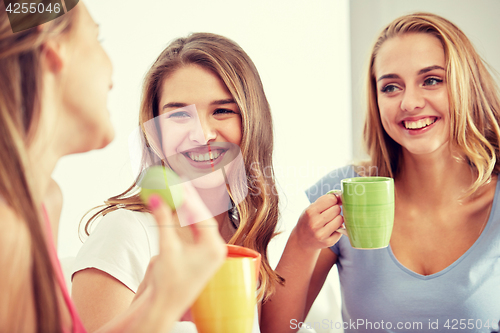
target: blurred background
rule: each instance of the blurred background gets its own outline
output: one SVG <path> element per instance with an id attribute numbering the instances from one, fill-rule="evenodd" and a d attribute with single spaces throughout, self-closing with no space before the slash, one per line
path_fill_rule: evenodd
<path id="1" fill-rule="evenodd" d="M 286 199 L 305 189 L 330 170 L 365 157 L 362 146 L 362 129 L 364 114 L 366 68 L 370 50 L 376 36 L 385 25 L 398 16 L 415 11 L 428 11 L 444 16 L 464 30 L 479 52 L 495 71 L 500 71 L 500 0 L 419 0 L 359 0 L 269 1 L 189 0 L 173 2 L 156 0 L 130 1 L 106 0 L 85 0 L 85 4 L 101 28 L 100 38 L 114 65 L 114 87 L 109 95 L 108 106 L 116 132 L 115 140 L 105 149 L 64 158 L 58 165 L 53 175 L 63 190 L 64 201 L 59 240 L 59 254 L 63 256 L 75 256 L 81 244 L 77 232 L 80 219 L 91 208 L 101 204 L 105 199 L 118 194 L 130 186 L 133 179 L 128 150 L 128 137 L 138 125 L 138 111 L 143 77 L 155 59 L 171 40 L 195 32 L 210 32 L 220 34 L 233 39 L 247 52 L 258 68 L 273 113 L 275 134 L 275 169 L 280 186 L 287 194 Z"/>
<path id="2" fill-rule="evenodd" d="M 82 0 L 100 27 L 102 44 L 112 60 L 114 68 L 113 78 L 114 86 L 108 97 L 108 107 L 116 133 L 115 139 L 106 149 L 64 158 L 57 166 L 53 177 L 61 186 L 64 197 L 64 206 L 60 224 L 59 253 L 61 257 L 75 256 L 81 245 L 77 231 L 80 220 L 87 210 L 101 204 L 106 199 L 122 192 L 132 184 L 133 178 L 128 149 L 128 137 L 137 126 L 142 83 L 145 74 L 160 53 L 170 41 L 193 32 L 210 32 L 223 35 L 236 41 L 248 54 L 258 69 L 272 110 L 275 133 L 275 169 L 281 186 L 289 193 L 301 192 L 333 167 L 344 165 L 351 160 L 352 152 L 351 140 L 349 8 L 349 1 L 318 0 L 313 3 L 301 1 L 243 1 L 213 0 L 153 1 Z M 300 207 L 300 214 L 307 202 Z"/>
<path id="3" fill-rule="evenodd" d="M 194 32 L 210 32 L 223 35 L 234 40 L 247 52 L 259 71 L 273 114 L 275 141 L 274 163 L 278 181 L 282 194 L 282 228 L 284 232 L 270 248 L 271 265 L 277 264 L 287 237 L 307 203 L 303 191 L 330 170 L 366 157 L 362 147 L 362 131 L 365 106 L 365 82 L 368 56 L 375 38 L 383 27 L 398 16 L 417 11 L 424 11 L 442 15 L 460 27 L 471 40 L 480 54 L 497 74 L 500 69 L 500 0 L 494 0 L 339 0 L 287 1 L 197 0 L 170 1 L 150 0 L 135 1 L 121 0 L 86 0 L 85 4 L 100 27 L 102 42 L 114 65 L 114 87 L 109 95 L 108 106 L 116 132 L 115 140 L 104 149 L 61 159 L 53 175 L 63 190 L 64 204 L 61 219 L 58 251 L 61 258 L 76 256 L 81 244 L 78 234 L 80 220 L 89 209 L 101 204 L 106 199 L 122 192 L 131 185 L 133 178 L 128 149 L 128 137 L 138 125 L 138 114 L 143 76 L 160 53 L 172 39 Z M 318 300 L 338 311 L 340 298 L 334 276 L 335 301 L 328 298 Z M 317 332 L 336 332 L 341 330 L 316 328 Z M 316 316 L 330 315 L 330 310 Z"/>

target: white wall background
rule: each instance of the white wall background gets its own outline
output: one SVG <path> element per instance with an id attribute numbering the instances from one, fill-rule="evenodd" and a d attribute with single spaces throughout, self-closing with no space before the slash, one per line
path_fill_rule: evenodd
<path id="1" fill-rule="evenodd" d="M 301 0 L 255 1 L 190 0 L 176 1 L 145 0 L 141 1 L 89 0 L 84 2 L 96 21 L 100 24 L 103 43 L 114 65 L 114 87 L 109 96 L 108 105 L 116 132 L 115 140 L 106 149 L 64 158 L 59 162 L 53 176 L 62 188 L 64 201 L 58 245 L 60 257 L 75 256 L 81 245 L 78 235 L 78 224 L 84 213 L 104 200 L 125 190 L 132 182 L 127 143 L 128 135 L 137 125 L 141 87 L 144 74 L 169 41 L 192 32 L 214 32 L 233 39 L 249 54 L 259 70 L 273 113 L 275 132 L 275 166 L 279 181 L 292 203 L 294 195 L 313 183 L 329 169 L 341 166 L 350 161 L 351 153 L 349 38 L 349 0 L 316 0 L 313 4 Z M 297 221 L 286 221 L 292 225 Z"/>
<path id="2" fill-rule="evenodd" d="M 500 0 L 420 0 L 416 1 L 406 0 L 350 0 L 351 61 L 352 89 L 352 114 L 353 156 L 357 159 L 365 158 L 362 147 L 362 133 L 365 110 L 365 90 L 368 62 L 371 50 L 376 38 L 383 28 L 393 20 L 400 16 L 418 11 L 429 12 L 443 16 L 458 26 L 468 37 L 486 62 L 498 72 L 500 71 Z"/>

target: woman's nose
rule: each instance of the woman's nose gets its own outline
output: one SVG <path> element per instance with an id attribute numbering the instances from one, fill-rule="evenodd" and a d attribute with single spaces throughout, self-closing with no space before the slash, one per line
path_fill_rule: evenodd
<path id="1" fill-rule="evenodd" d="M 198 143 L 199 144 L 205 144 L 210 141 L 215 139 L 217 135 L 214 126 L 208 120 L 199 118 L 195 125 L 190 132 L 189 135 L 190 140 Z"/>
<path id="2" fill-rule="evenodd" d="M 425 100 L 422 94 L 422 93 L 418 87 L 406 87 L 404 93 L 403 98 L 401 102 L 401 109 L 404 111 L 410 112 L 419 109 L 423 108 L 425 105 Z"/>

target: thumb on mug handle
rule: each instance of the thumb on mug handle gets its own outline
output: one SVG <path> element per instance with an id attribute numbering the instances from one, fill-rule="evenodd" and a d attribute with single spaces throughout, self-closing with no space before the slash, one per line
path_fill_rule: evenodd
<path id="1" fill-rule="evenodd" d="M 337 232 L 348 237 L 348 235 L 347 231 L 345 227 L 342 227 L 338 229 L 334 232 Z"/>

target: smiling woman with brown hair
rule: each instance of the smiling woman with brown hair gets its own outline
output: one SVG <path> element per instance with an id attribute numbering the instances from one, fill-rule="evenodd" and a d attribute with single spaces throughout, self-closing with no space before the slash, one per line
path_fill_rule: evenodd
<path id="1" fill-rule="evenodd" d="M 236 43 L 225 37 L 209 33 L 193 33 L 187 37 L 173 40 L 159 56 L 145 77 L 139 120 L 146 156 L 143 160 L 143 169 L 152 164 L 163 164 L 189 179 L 217 220 L 220 232 L 226 243 L 248 247 L 260 253 L 262 257 L 257 298 L 259 302 L 268 298 L 281 278 L 269 267 L 267 247 L 275 232 L 278 219 L 278 203 L 272 166 L 273 130 L 270 108 L 258 73 L 251 59 Z M 123 193 L 108 200 L 104 208 L 97 212 L 86 224 L 86 231 L 97 216 L 105 215 L 83 245 L 76 259 L 73 281 L 73 297 L 82 314 L 82 319 L 91 330 L 96 329 L 127 309 L 130 305 L 150 259 L 159 250 L 155 241 L 157 229 L 149 227 L 153 224 L 148 209 L 136 194 L 137 182 Z M 241 152 L 239 165 L 231 165 L 234 150 Z M 259 330 L 258 315 L 255 315 L 254 332 Z M 195 328 L 192 323 L 181 323 L 180 326 Z M 159 137 L 151 137 L 159 127 Z M 220 171 L 225 169 L 225 177 Z"/>

